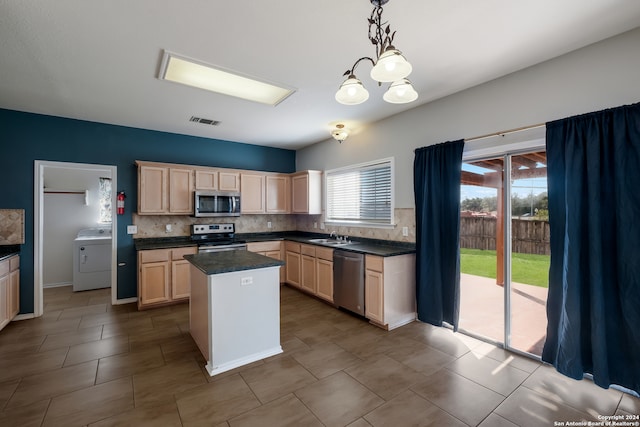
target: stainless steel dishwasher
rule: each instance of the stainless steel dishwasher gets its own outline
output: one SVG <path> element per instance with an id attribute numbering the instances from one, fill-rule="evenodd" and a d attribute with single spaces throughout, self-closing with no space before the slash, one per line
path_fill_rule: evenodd
<path id="1" fill-rule="evenodd" d="M 334 305 L 341 307 L 358 314 L 364 316 L 365 312 L 364 289 L 364 254 L 340 250 L 335 250 L 333 255 L 334 269 Z"/>

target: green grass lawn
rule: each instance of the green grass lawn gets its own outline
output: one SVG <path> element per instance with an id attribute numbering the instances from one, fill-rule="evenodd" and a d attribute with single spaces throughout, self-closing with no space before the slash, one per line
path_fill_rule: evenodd
<path id="1" fill-rule="evenodd" d="M 548 274 L 550 262 L 550 257 L 547 255 L 539 255 L 514 253 L 512 257 L 512 281 L 527 284 L 543 287 L 548 287 Z M 469 249 L 461 248 L 461 272 L 467 274 L 475 275 L 483 277 L 496 278 L 496 250 L 487 250 Z"/>

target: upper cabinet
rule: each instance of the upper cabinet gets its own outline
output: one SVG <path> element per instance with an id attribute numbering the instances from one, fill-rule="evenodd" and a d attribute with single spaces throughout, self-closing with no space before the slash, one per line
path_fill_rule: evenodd
<path id="1" fill-rule="evenodd" d="M 138 164 L 138 214 L 160 214 L 167 213 L 168 209 L 168 167 L 159 167 L 148 165 L 144 165 Z"/>
<path id="2" fill-rule="evenodd" d="M 240 191 L 240 172 L 226 171 L 220 170 L 218 177 L 219 186 L 219 190 L 224 191 Z"/>
<path id="3" fill-rule="evenodd" d="M 256 214 L 265 213 L 265 174 L 241 173 L 240 178 L 241 210 L 241 214 Z"/>
<path id="4" fill-rule="evenodd" d="M 266 208 L 266 213 L 285 214 L 291 212 L 291 191 L 290 176 L 283 174 L 271 174 L 265 176 Z"/>
<path id="5" fill-rule="evenodd" d="M 292 174 L 237 170 L 141 161 L 136 161 L 138 168 L 138 215 L 194 215 L 194 191 L 226 191 L 241 192 L 241 214 L 321 214 L 321 184 L 322 172 L 313 170 L 298 172 Z"/>
<path id="6" fill-rule="evenodd" d="M 213 191 L 218 190 L 218 171 L 215 169 L 195 169 L 195 189 L 198 190 Z"/>
<path id="7" fill-rule="evenodd" d="M 321 214 L 321 183 L 322 171 L 307 170 L 309 171 L 298 172 L 291 175 L 292 197 L 292 207 L 291 212 L 297 214 Z"/>
<path id="8" fill-rule="evenodd" d="M 194 173 L 192 169 L 155 163 L 138 161 L 138 207 L 138 215 L 151 214 L 156 215 L 169 214 L 174 215 L 185 214 L 189 215 L 194 213 L 193 207 Z"/>
<path id="9" fill-rule="evenodd" d="M 169 213 L 174 214 L 194 214 L 194 199 L 193 195 L 194 189 L 194 171 L 190 169 L 169 168 Z"/>
<path id="10" fill-rule="evenodd" d="M 240 173 L 241 212 L 244 214 L 261 214 L 268 213 L 279 214 L 290 213 L 290 205 L 291 195 L 290 180 L 289 176 L 285 174 L 260 173 Z"/>

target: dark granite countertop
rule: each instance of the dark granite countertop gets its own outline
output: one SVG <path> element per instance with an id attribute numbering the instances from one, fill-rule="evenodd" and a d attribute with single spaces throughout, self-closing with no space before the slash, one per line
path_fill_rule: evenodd
<path id="1" fill-rule="evenodd" d="M 20 245 L 0 245 L 0 261 L 1 261 L 15 255 L 18 255 L 20 252 Z"/>
<path id="2" fill-rule="evenodd" d="M 185 255 L 184 258 L 204 273 L 208 275 L 233 272 L 256 269 L 281 266 L 285 264 L 285 262 L 247 251 L 224 251 L 218 252 L 203 253 L 191 255 Z"/>
<path id="3" fill-rule="evenodd" d="M 144 238 L 134 239 L 134 245 L 136 250 L 143 250 L 162 249 L 193 246 L 197 244 L 191 240 L 190 236 L 178 236 L 176 237 L 152 238 Z"/>
<path id="4" fill-rule="evenodd" d="M 343 245 L 336 245 L 325 243 L 311 242 L 312 239 L 329 238 L 328 234 L 292 231 L 268 233 L 236 233 L 236 239 L 250 243 L 257 242 L 283 240 L 295 241 L 300 243 L 311 244 L 342 250 L 386 257 L 415 253 L 415 244 L 411 243 L 363 238 L 353 238 L 351 244 Z M 135 249 L 140 250 L 159 249 L 176 247 L 195 246 L 188 236 L 181 236 L 177 237 L 134 239 Z"/>
<path id="5" fill-rule="evenodd" d="M 415 253 L 415 244 L 409 243 L 371 239 L 358 238 L 354 239 L 350 239 L 352 243 L 339 245 L 327 243 L 311 242 L 319 237 L 299 236 L 292 236 L 285 239 L 302 243 L 309 244 L 333 248 L 333 249 L 379 256 L 384 257 L 395 256 Z M 325 234 L 318 238 L 330 239 Z"/>

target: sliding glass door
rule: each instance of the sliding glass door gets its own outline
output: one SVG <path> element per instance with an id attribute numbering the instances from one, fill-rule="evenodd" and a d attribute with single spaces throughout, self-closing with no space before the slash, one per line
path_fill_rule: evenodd
<path id="1" fill-rule="evenodd" d="M 539 356 L 541 352 L 546 330 L 546 303 L 549 261 L 549 245 L 546 174 L 546 157 L 544 151 L 521 153 L 506 153 L 498 157 L 490 157 L 464 161 L 462 169 L 460 242 L 461 252 L 461 286 L 460 329 L 466 332 L 509 348 Z"/>

